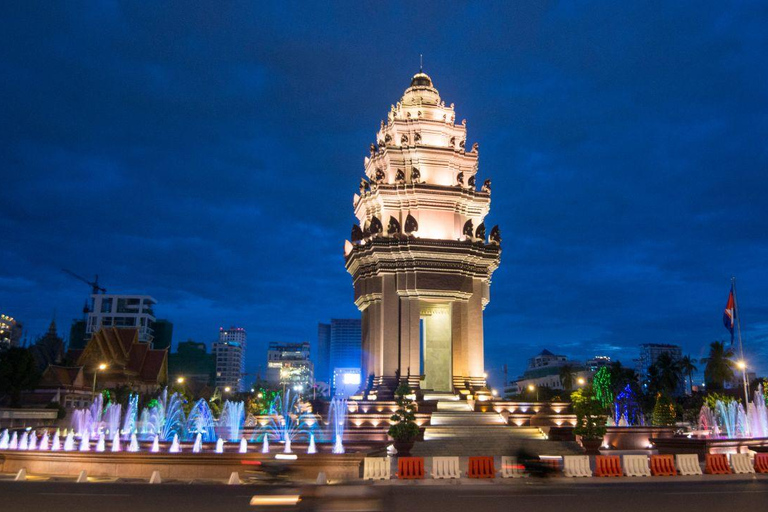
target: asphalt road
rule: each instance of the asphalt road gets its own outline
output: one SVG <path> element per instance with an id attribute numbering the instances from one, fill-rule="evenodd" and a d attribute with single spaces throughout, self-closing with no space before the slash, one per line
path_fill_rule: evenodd
<path id="1" fill-rule="evenodd" d="M 445 485 L 372 485 L 287 488 L 264 486 L 227 486 L 207 484 L 169 484 L 155 485 L 114 483 L 14 482 L 0 482 L 0 501 L 3 510 L 39 512 L 54 511 L 98 512 L 147 511 L 176 512 L 262 510 L 278 511 L 291 510 L 341 511 L 358 512 L 379 510 L 445 512 L 470 512 L 524 510 L 540 512 L 588 512 L 603 511 L 626 512 L 692 512 L 730 510 L 759 511 L 768 509 L 768 479 L 725 481 L 686 482 L 678 481 L 582 483 L 561 480 L 557 482 L 531 481 L 525 483 L 494 485 L 453 484 Z M 303 496 L 298 506 L 291 507 L 250 505 L 252 496 L 290 495 L 298 493 Z"/>

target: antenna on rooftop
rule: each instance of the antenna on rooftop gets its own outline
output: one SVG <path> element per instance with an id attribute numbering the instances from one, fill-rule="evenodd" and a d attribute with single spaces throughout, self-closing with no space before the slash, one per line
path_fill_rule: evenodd
<path id="1" fill-rule="evenodd" d="M 420 54 L 420 73 L 423 73 L 423 54 Z"/>

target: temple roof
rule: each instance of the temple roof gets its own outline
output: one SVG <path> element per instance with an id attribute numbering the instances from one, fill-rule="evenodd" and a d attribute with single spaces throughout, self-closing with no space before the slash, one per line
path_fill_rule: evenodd
<path id="1" fill-rule="evenodd" d="M 167 378 L 167 350 L 152 349 L 149 343 L 139 341 L 137 328 L 108 328 L 102 327 L 92 338 L 80 354 L 72 353 L 78 356 L 77 360 L 79 365 L 85 366 L 87 372 L 104 361 L 108 366 L 107 378 L 113 379 L 121 376 L 129 380 L 137 379 L 149 383 L 159 383 Z"/>

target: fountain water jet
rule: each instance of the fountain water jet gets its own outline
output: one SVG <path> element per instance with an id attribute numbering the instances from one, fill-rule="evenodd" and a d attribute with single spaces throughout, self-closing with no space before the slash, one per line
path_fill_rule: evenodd
<path id="1" fill-rule="evenodd" d="M 309 454 L 313 454 L 317 453 L 317 451 L 315 441 L 314 434 L 310 433 L 310 440 L 307 452 Z"/>
<path id="2" fill-rule="evenodd" d="M 96 446 L 96 451 L 99 452 L 104 452 L 106 447 L 105 445 L 106 443 L 105 436 L 104 432 L 100 432 Z"/>
<path id="3" fill-rule="evenodd" d="M 155 453 L 159 453 L 160 449 L 159 444 L 159 436 L 155 434 L 153 441 L 150 452 Z"/>
<path id="4" fill-rule="evenodd" d="M 54 435 L 52 444 L 51 449 L 51 451 L 57 451 L 61 450 L 60 434 L 58 430 L 58 428 L 56 432 Z"/>
<path id="5" fill-rule="evenodd" d="M 63 451 L 73 451 L 74 449 L 74 433 L 73 431 L 69 431 L 66 435 L 66 436 L 63 449 L 65 450 Z"/>
<path id="6" fill-rule="evenodd" d="M 47 430 L 43 433 L 39 445 L 39 450 L 42 451 L 47 451 L 49 450 L 50 440 L 49 434 Z"/>
<path id="7" fill-rule="evenodd" d="M 329 414 L 334 435 L 334 445 L 332 449 L 332 453 L 337 454 L 342 454 L 346 452 L 343 445 L 343 438 L 346 424 L 347 408 L 347 400 L 340 398 L 333 398 L 331 402 Z"/>
<path id="8" fill-rule="evenodd" d="M 37 436 L 35 431 L 32 431 L 30 434 L 28 449 L 32 451 L 37 450 Z"/>
<path id="9" fill-rule="evenodd" d="M 28 448 L 28 440 L 29 436 L 28 432 L 24 431 L 18 443 L 17 449 L 20 450 L 27 450 Z"/>
<path id="10" fill-rule="evenodd" d="M 79 451 L 86 452 L 90 450 L 90 433 L 87 429 L 82 435 L 79 447 Z"/>
<path id="11" fill-rule="evenodd" d="M 170 453 L 180 453 L 181 449 L 180 448 L 179 438 L 178 434 L 174 434 L 173 438 L 172 443 L 169 450 Z"/>
<path id="12" fill-rule="evenodd" d="M 240 442 L 239 449 L 239 453 L 247 453 L 247 442 L 245 438 L 243 437 Z"/>
<path id="13" fill-rule="evenodd" d="M 120 452 L 121 450 L 121 445 L 120 441 L 119 432 L 115 432 L 113 436 L 111 447 L 111 451 L 114 452 Z"/>
<path id="14" fill-rule="evenodd" d="M 230 441 L 237 442 L 239 438 L 244 419 L 244 404 L 242 401 L 238 402 L 232 402 L 227 399 L 224 404 L 220 417 L 217 424 L 221 436 Z"/>
<path id="15" fill-rule="evenodd" d="M 269 452 L 269 446 L 268 435 L 265 433 L 264 435 L 261 453 L 268 454 Z"/>
<path id="16" fill-rule="evenodd" d="M 223 453 L 224 443 L 223 439 L 221 438 L 220 438 L 216 441 L 216 445 L 215 452 L 218 453 Z"/>
<path id="17" fill-rule="evenodd" d="M 0 449 L 5 450 L 9 449 L 8 448 L 10 439 L 9 438 L 9 434 L 8 429 L 5 429 L 0 436 Z"/>
<path id="18" fill-rule="evenodd" d="M 134 453 L 139 451 L 139 446 L 136 434 L 135 432 L 130 434 L 130 441 L 128 449 L 129 452 L 134 452 Z"/>
<path id="19" fill-rule="evenodd" d="M 17 450 L 18 448 L 18 437 L 17 432 L 13 432 L 10 439 L 8 449 L 13 450 Z"/>
<path id="20" fill-rule="evenodd" d="M 202 449 L 202 435 L 201 433 L 197 433 L 193 447 L 193 453 L 200 453 Z"/>

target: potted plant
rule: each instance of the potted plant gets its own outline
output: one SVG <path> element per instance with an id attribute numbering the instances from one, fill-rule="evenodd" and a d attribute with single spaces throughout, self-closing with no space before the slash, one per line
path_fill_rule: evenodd
<path id="1" fill-rule="evenodd" d="M 409 386 L 405 383 L 401 383 L 398 387 L 395 392 L 397 407 L 396 411 L 390 418 L 392 422 L 387 434 L 394 440 L 394 446 L 397 452 L 398 456 L 409 456 L 415 442 L 419 434 L 419 428 L 415 421 L 415 402 L 410 398 L 411 392 Z"/>
<path id="2" fill-rule="evenodd" d="M 574 430 L 574 434 L 580 436 L 581 443 L 587 454 L 597 455 L 602 444 L 606 431 L 606 424 L 607 418 L 605 409 L 591 386 L 587 386 L 571 394 L 574 411 L 577 417 L 577 421 Z"/>

